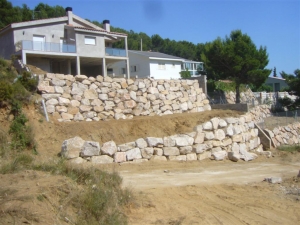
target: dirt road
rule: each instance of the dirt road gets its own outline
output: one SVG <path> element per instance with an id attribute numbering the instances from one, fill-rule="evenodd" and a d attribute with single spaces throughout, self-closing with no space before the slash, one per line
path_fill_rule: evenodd
<path id="1" fill-rule="evenodd" d="M 124 186 L 130 187 L 136 195 L 135 203 L 131 208 L 128 213 L 130 224 L 248 224 L 300 224 L 300 182 L 295 178 L 300 168 L 300 162 L 284 162 L 279 159 L 266 159 L 262 158 L 255 162 L 214 162 L 210 161 L 200 162 L 190 162 L 178 163 L 180 162 L 131 164 L 114 167 L 120 174 L 123 178 Z M 283 184 L 270 184 L 264 181 L 264 177 L 279 177 L 284 179 Z"/>

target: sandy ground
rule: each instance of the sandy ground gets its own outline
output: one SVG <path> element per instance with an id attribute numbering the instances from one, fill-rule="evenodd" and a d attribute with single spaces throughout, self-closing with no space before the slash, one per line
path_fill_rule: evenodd
<path id="1" fill-rule="evenodd" d="M 119 172 L 123 179 L 123 186 L 131 189 L 133 193 L 133 200 L 126 212 L 130 224 L 241 224 L 300 224 L 300 180 L 296 176 L 300 168 L 300 154 L 279 153 L 274 149 L 274 157 L 270 158 L 260 157 L 252 162 L 245 162 L 241 161 L 236 163 L 226 160 L 221 162 L 207 160 L 191 162 L 157 162 L 113 164 L 97 166 L 103 170 Z M 235 116 L 241 113 L 227 110 L 216 110 L 209 112 L 164 116 L 137 118 L 131 120 L 71 123 L 46 122 L 43 116 L 39 113 L 39 109 L 27 108 L 26 113 L 30 119 L 38 147 L 37 161 L 46 161 L 50 159 L 58 159 L 58 155 L 63 140 L 76 136 L 79 136 L 86 140 L 93 140 L 101 143 L 112 140 L 119 144 L 135 140 L 140 137 L 155 136 L 159 137 L 180 133 L 191 132 L 194 126 L 216 116 L 221 117 Z M 68 208 L 68 196 L 77 188 L 73 182 L 67 178 L 58 176 L 51 176 L 47 173 L 32 171 L 25 171 L 12 175 L 0 175 L 0 224 L 73 224 L 77 209 Z M 264 181 L 264 177 L 276 177 L 281 176 L 284 181 L 280 184 L 270 184 Z M 0 111 L 1 130 L 8 130 L 8 117 Z"/>

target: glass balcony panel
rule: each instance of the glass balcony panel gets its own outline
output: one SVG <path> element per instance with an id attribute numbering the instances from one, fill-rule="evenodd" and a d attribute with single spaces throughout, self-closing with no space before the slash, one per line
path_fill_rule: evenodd
<path id="1" fill-rule="evenodd" d="M 75 45 L 56 43 L 50 42 L 46 42 L 32 41 L 24 40 L 22 41 L 21 42 L 21 49 L 24 50 L 44 51 L 49 52 L 55 52 L 72 53 L 76 53 L 76 47 Z"/>
<path id="2" fill-rule="evenodd" d="M 106 47 L 108 48 L 105 48 L 105 51 L 106 55 L 111 56 L 115 56 L 126 57 L 126 50 L 124 49 L 110 48 Z"/>

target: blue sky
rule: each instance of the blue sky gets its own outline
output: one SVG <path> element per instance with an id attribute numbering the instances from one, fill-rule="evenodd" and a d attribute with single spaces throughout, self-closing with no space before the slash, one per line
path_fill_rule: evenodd
<path id="1" fill-rule="evenodd" d="M 295 69 L 300 69 L 300 0 L 59 0 L 46 0 L 42 1 L 38 0 L 11 0 L 12 6 L 21 6 L 25 3 L 31 10 L 40 2 L 53 6 L 57 5 L 65 7 L 69 6 L 73 8 L 73 13 L 83 18 L 94 20 L 101 22 L 105 19 L 109 19 L 112 26 L 134 31 L 135 32 L 143 32 L 150 36 L 154 34 L 158 34 L 163 38 L 167 38 L 178 41 L 183 40 L 195 43 L 203 43 L 212 41 L 218 37 L 224 38 L 233 30 L 240 29 L 244 33 L 249 35 L 257 47 L 266 45 L 269 56 L 269 63 L 267 68 L 272 69 L 276 66 L 277 74 L 282 71 L 289 73 L 293 73 Z"/>

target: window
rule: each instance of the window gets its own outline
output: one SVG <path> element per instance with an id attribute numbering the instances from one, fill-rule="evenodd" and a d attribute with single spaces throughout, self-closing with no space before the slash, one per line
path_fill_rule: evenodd
<path id="1" fill-rule="evenodd" d="M 45 36 L 35 35 L 33 35 L 33 50 L 35 50 L 44 51 L 45 49 Z"/>
<path id="2" fill-rule="evenodd" d="M 96 38 L 94 37 L 85 36 L 85 37 L 84 41 L 86 45 L 96 45 Z"/>
<path id="3" fill-rule="evenodd" d="M 121 74 L 126 74 L 126 68 L 122 68 L 121 70 Z"/>
<path id="4" fill-rule="evenodd" d="M 165 70 L 166 69 L 165 64 L 166 63 L 158 63 L 158 69 L 161 70 Z"/>
<path id="5" fill-rule="evenodd" d="M 109 75 L 113 75 L 113 68 L 107 68 L 107 74 Z"/>
<path id="6" fill-rule="evenodd" d="M 131 68 L 131 72 L 137 72 L 137 68 L 138 69 L 136 65 L 134 65 L 129 68 Z"/>

